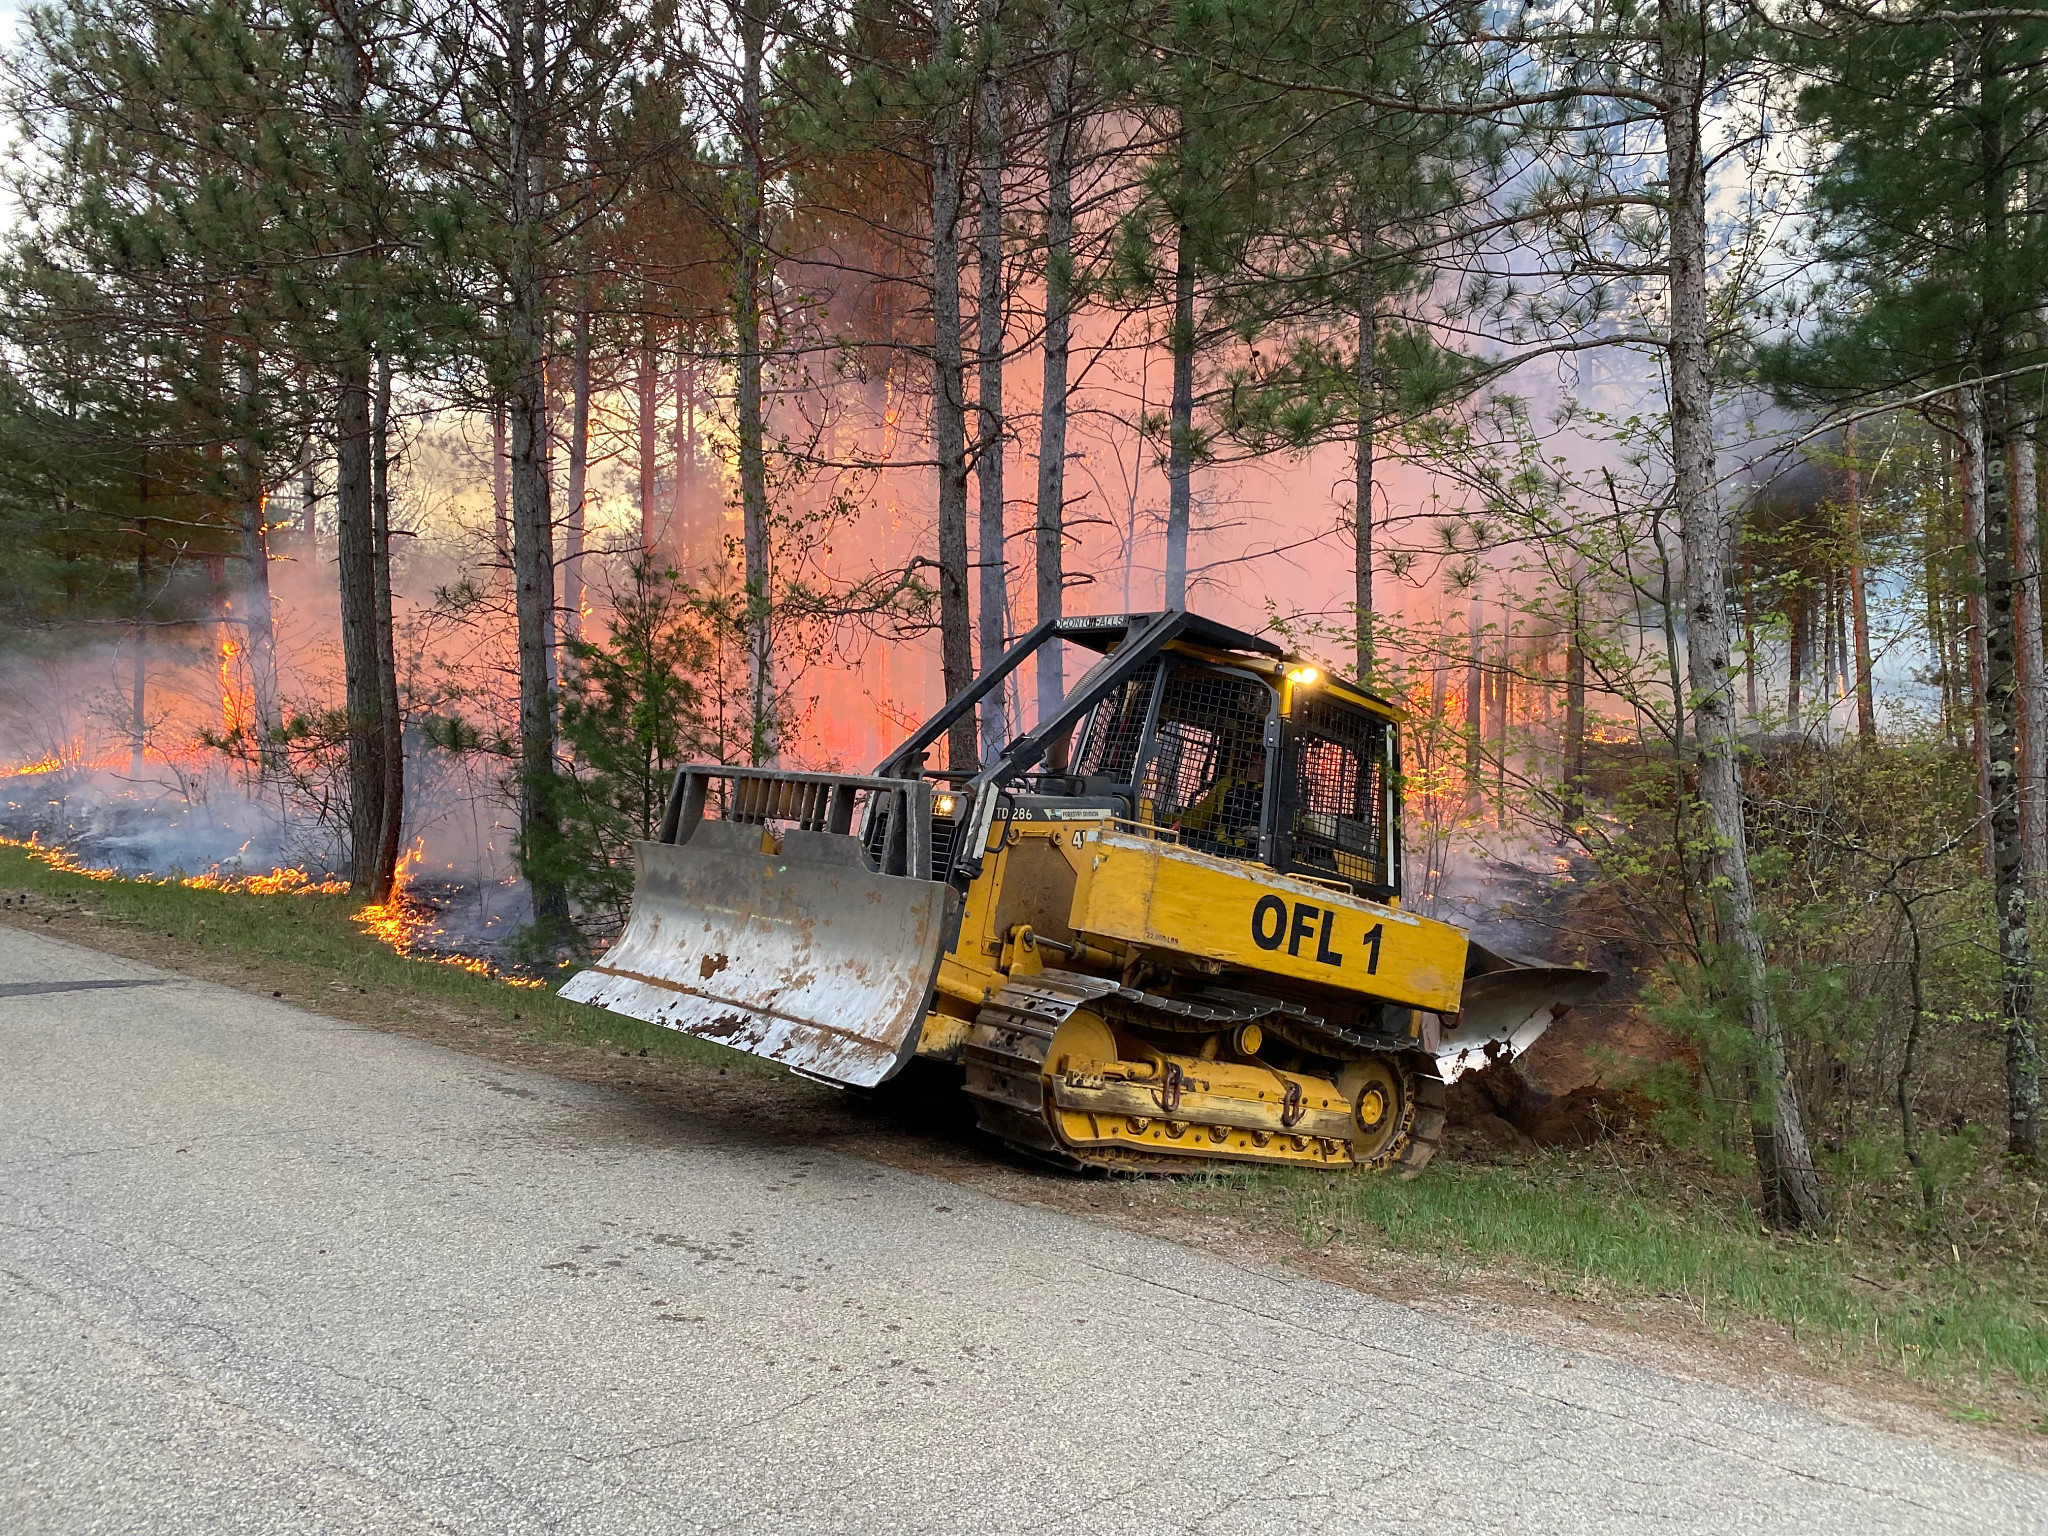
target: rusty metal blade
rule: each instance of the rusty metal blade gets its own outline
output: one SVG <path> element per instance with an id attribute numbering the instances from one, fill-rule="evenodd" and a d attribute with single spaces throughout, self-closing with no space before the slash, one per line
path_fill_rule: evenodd
<path id="1" fill-rule="evenodd" d="M 951 890 L 940 882 L 873 873 L 855 836 L 793 830 L 784 835 L 780 853 L 763 854 L 761 827 L 706 821 L 685 844 L 639 843 L 634 902 L 628 926 L 600 963 L 581 972 L 562 989 L 563 997 L 713 1040 L 849 1086 L 871 1086 L 892 1076 L 915 1050 L 936 971 Z"/>
<path id="2" fill-rule="evenodd" d="M 1442 1034 L 1438 1056 L 1439 1075 L 1449 1083 L 1466 1071 L 1481 1068 L 1492 1058 L 1520 1056 L 1558 1017 L 1591 997 L 1608 978 L 1605 972 L 1565 967 L 1512 966 L 1465 978 L 1457 1024 Z"/>

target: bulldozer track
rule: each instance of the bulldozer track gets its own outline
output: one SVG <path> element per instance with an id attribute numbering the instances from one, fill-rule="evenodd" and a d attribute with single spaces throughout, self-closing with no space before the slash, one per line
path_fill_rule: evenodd
<path id="1" fill-rule="evenodd" d="M 979 1011 L 964 1054 L 965 1090 L 976 1104 L 980 1128 L 1026 1156 L 1067 1169 L 1190 1174 L 1218 1161 L 1267 1161 L 1209 1149 L 1158 1155 L 1115 1146 L 1069 1146 L 1057 1132 L 1047 1084 L 1046 1060 L 1058 1027 L 1084 1006 L 1105 1006 L 1122 1019 L 1170 1032 L 1223 1027 L 1282 1015 L 1287 1039 L 1298 1042 L 1314 1040 L 1334 1057 L 1353 1055 L 1368 1038 L 1330 1025 L 1298 1008 L 1247 994 L 1225 993 L 1209 1001 L 1170 999 L 1078 973 L 1049 970 L 1005 984 Z M 1445 1120 L 1446 1090 L 1428 1059 L 1381 1058 L 1396 1061 L 1403 1080 L 1405 1129 L 1378 1158 L 1356 1166 L 1412 1178 L 1434 1157 Z"/>

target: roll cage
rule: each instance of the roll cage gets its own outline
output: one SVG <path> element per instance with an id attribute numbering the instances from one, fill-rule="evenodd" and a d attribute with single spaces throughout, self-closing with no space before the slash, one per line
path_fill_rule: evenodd
<path id="1" fill-rule="evenodd" d="M 877 778 L 931 778 L 953 784 L 962 804 L 945 874 L 962 888 L 977 875 L 999 807 L 1020 795 L 1116 798 L 1132 821 L 1173 831 L 1185 846 L 1346 885 L 1371 899 L 1397 898 L 1401 888 L 1398 739 L 1392 706 L 1360 693 L 1375 708 L 1301 681 L 1316 675 L 1270 641 L 1183 611 L 1052 620 L 1036 625 L 896 748 L 875 770 Z M 1049 718 L 1007 744 L 995 760 L 970 772 L 927 767 L 928 749 L 1027 659 L 1056 639 L 1102 652 Z"/>

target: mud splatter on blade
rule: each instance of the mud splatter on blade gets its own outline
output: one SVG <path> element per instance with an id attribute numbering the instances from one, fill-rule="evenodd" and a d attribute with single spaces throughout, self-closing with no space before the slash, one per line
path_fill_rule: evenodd
<path id="1" fill-rule="evenodd" d="M 935 976 L 951 890 L 939 882 L 873 872 L 855 836 L 793 830 L 783 836 L 780 853 L 764 853 L 761 827 L 705 821 L 684 844 L 640 843 L 633 910 L 627 929 L 600 963 L 580 973 L 562 989 L 562 996 L 727 1045 L 848 1086 L 871 1086 L 891 1077 L 915 1051 Z"/>

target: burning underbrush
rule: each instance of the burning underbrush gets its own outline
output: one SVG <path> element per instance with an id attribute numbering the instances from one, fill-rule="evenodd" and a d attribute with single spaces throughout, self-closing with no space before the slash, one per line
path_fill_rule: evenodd
<path id="1" fill-rule="evenodd" d="M 424 847 L 417 840 L 400 867 L 397 886 L 389 901 L 364 905 L 354 912 L 353 921 L 361 931 L 403 957 L 449 965 L 520 986 L 543 987 L 547 980 L 507 956 L 508 937 L 524 925 L 528 908 L 523 883 L 515 879 L 499 882 L 421 879 L 417 874 Z M 350 881 L 336 873 L 291 866 L 250 869 L 239 852 L 232 860 L 216 861 L 194 874 L 176 866 L 161 871 L 108 861 L 72 846 L 46 844 L 38 831 L 24 838 L 0 833 L 0 845 L 17 848 L 50 869 L 98 882 L 165 886 L 283 899 L 314 896 L 347 896 Z"/>

